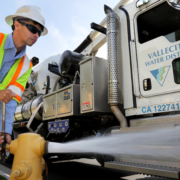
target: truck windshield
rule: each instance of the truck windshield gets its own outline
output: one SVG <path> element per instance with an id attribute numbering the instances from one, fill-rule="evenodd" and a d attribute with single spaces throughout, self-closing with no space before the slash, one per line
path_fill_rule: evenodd
<path id="1" fill-rule="evenodd" d="M 158 6 L 138 16 L 137 20 L 138 28 L 139 43 L 144 43 L 151 40 L 156 38 L 160 36 L 165 36 L 170 42 L 174 42 L 180 40 L 180 11 L 175 9 L 171 7 L 165 2 Z"/>

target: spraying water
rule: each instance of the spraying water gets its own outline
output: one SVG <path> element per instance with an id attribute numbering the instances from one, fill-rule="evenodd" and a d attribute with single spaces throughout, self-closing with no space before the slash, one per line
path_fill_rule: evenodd
<path id="1" fill-rule="evenodd" d="M 114 155 L 130 155 L 149 156 L 165 158 L 171 158 L 175 159 L 179 161 L 180 159 L 180 128 L 169 128 L 171 129 L 156 130 L 148 132 L 140 132 L 112 134 L 108 136 L 104 137 L 84 139 L 83 140 L 66 143 L 62 144 L 58 143 L 49 143 L 48 150 L 49 153 L 96 153 Z"/>

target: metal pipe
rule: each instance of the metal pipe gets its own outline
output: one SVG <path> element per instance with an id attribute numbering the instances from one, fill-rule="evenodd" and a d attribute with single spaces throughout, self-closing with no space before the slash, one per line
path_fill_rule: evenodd
<path id="1" fill-rule="evenodd" d="M 116 11 L 119 7 L 127 4 L 133 1 L 134 0 L 120 0 L 120 2 L 114 7 L 113 11 Z M 91 36 L 89 37 L 93 40 L 92 41 L 97 38 L 100 34 L 98 31 L 92 31 L 89 36 Z M 104 26 L 102 27 L 106 27 L 107 22 L 106 24 L 106 18 L 104 18 L 99 25 Z"/>
<path id="2" fill-rule="evenodd" d="M 105 12 L 107 15 L 107 37 L 108 57 L 108 99 L 109 97 L 108 101 L 111 107 L 111 109 L 114 114 L 120 123 L 121 127 L 127 127 L 127 121 L 123 114 L 121 112 L 119 108 L 118 109 L 118 105 L 120 102 L 120 95 L 119 86 L 120 76 L 118 72 L 119 72 L 119 66 L 118 61 L 120 61 L 119 56 L 118 41 L 119 41 L 118 37 L 120 32 L 119 31 L 119 19 L 112 9 L 105 5 Z"/>
<path id="3" fill-rule="evenodd" d="M 88 45 L 92 43 L 92 39 L 90 37 L 91 34 L 89 34 L 86 38 L 74 51 L 74 52 L 81 53 Z"/>
<path id="4" fill-rule="evenodd" d="M 127 127 L 128 126 L 126 118 L 124 116 L 118 107 L 119 106 L 115 106 L 111 105 L 111 110 L 120 123 L 121 127 Z"/>
<path id="5" fill-rule="evenodd" d="M 4 135 L 5 131 L 5 121 L 6 109 L 6 105 L 3 101 L 2 115 L 2 132 Z"/>
<path id="6" fill-rule="evenodd" d="M 0 155 L 0 161 L 1 163 L 4 159 L 6 155 L 5 149 L 6 143 L 5 127 L 5 123 L 6 113 L 6 105 L 3 101 L 2 110 L 2 132 L 1 136 L 3 136 L 4 140 L 3 144 L 0 144 L 0 148 L 2 149 Z"/>

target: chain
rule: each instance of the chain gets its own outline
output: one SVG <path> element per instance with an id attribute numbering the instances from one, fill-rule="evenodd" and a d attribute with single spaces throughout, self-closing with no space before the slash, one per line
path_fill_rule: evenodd
<path id="1" fill-rule="evenodd" d="M 48 167 L 46 162 L 45 164 L 45 169 L 46 173 L 45 171 L 46 180 L 48 180 Z"/>

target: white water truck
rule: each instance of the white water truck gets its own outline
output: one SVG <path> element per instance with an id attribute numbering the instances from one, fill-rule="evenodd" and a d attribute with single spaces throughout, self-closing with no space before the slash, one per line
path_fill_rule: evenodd
<path id="1" fill-rule="evenodd" d="M 21 103 L 18 107 L 14 116 L 13 137 L 15 140 L 18 135 L 29 131 L 39 134 L 49 141 L 63 143 L 81 139 L 87 137 L 93 137 L 105 136 L 109 134 L 139 132 L 146 132 L 165 128 L 174 130 L 178 128 L 180 124 L 180 0 L 135 0 L 133 1 L 121 1 L 113 10 L 105 5 L 104 9 L 107 17 L 99 24 L 92 23 L 91 26 L 95 31 L 91 32 L 81 45 L 73 51 L 66 51 L 60 55 L 50 57 L 34 67 Z M 164 177 L 179 179 L 180 165 L 180 151 L 177 157 L 172 156 L 163 159 L 157 157 L 125 155 L 124 154 L 107 156 L 102 154 L 69 153 L 65 154 L 54 154 L 61 160 L 80 158 L 96 158 L 101 165 L 107 168 L 111 168 Z M 99 48 L 107 42 L 108 51 L 108 59 L 103 59 L 96 56 Z M 171 143 L 167 144 L 156 144 L 150 145 L 161 149 L 171 148 Z M 11 155 L 7 155 L 6 161 L 10 160 Z M 177 147 L 180 141 L 177 134 Z"/>

